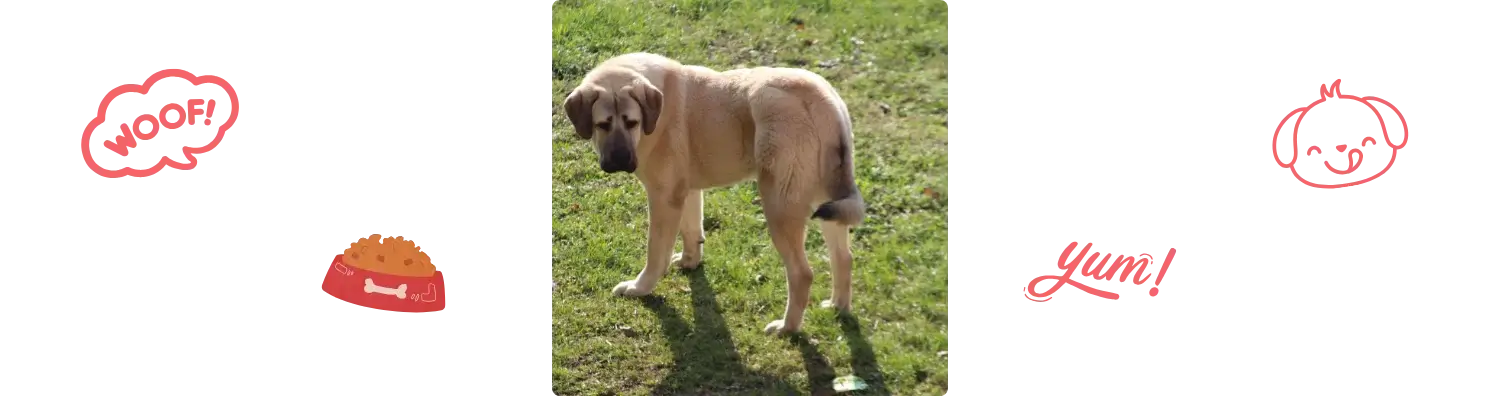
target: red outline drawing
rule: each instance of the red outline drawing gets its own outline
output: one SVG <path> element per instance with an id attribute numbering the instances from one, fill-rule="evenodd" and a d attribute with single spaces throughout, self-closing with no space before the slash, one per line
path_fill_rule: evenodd
<path id="1" fill-rule="evenodd" d="M 1319 98 L 1309 104 L 1302 105 L 1283 115 L 1271 131 L 1271 158 L 1277 168 L 1286 168 L 1298 182 L 1314 189 L 1331 190 L 1362 186 L 1385 176 L 1396 165 L 1407 145 L 1412 144 L 1412 128 L 1398 106 L 1385 99 L 1344 93 L 1344 77 L 1339 77 L 1332 81 L 1325 81 L 1319 84 Z M 1297 169 L 1298 157 L 1302 154 L 1298 142 L 1298 134 L 1302 129 L 1302 119 L 1333 99 L 1355 102 L 1376 117 L 1376 122 L 1380 127 L 1380 136 L 1385 139 L 1386 149 L 1391 155 L 1391 159 L 1385 161 L 1385 168 L 1371 172 L 1363 178 L 1342 183 L 1326 184 L 1310 180 Z M 1334 150 L 1350 157 L 1344 168 L 1339 168 L 1327 160 L 1323 160 L 1323 169 L 1336 175 L 1348 175 L 1365 165 L 1365 150 L 1376 149 L 1376 136 L 1363 136 L 1359 141 L 1359 147 L 1352 147 L 1348 144 L 1334 144 Z M 1401 142 L 1391 140 L 1391 127 L 1379 107 L 1388 108 L 1401 123 Z M 1292 132 L 1287 140 L 1290 146 L 1287 150 L 1287 160 L 1281 160 L 1281 130 L 1287 130 L 1287 120 L 1292 124 Z M 1311 145 L 1307 149 L 1308 157 L 1323 153 L 1322 148 Z"/>
<path id="2" fill-rule="evenodd" d="M 198 168 L 198 154 L 207 154 L 223 145 L 223 140 L 240 120 L 240 93 L 229 80 L 221 75 L 207 74 L 195 74 L 182 68 L 166 68 L 152 73 L 139 83 L 116 86 L 104 93 L 104 98 L 100 98 L 93 114 L 84 126 L 80 149 L 83 153 L 84 165 L 100 178 L 150 178 L 168 168 L 187 171 Z M 163 156 L 148 168 L 137 168 L 129 163 L 121 163 L 120 168 L 106 168 L 95 156 L 91 142 L 96 130 L 106 122 L 115 101 L 126 95 L 151 95 L 151 89 L 163 80 L 182 80 L 185 87 L 217 87 L 223 94 L 223 119 L 214 130 L 213 138 L 208 139 L 207 144 L 179 145 L 176 150 L 183 154 L 183 160 L 178 160 L 173 157 Z M 115 148 L 123 148 L 133 143 L 128 139 L 139 138 L 153 138 L 155 132 L 134 131 L 119 137 L 127 140 L 114 142 Z M 121 131 L 131 128 L 121 123 Z M 154 129 L 161 128 L 153 124 Z"/>

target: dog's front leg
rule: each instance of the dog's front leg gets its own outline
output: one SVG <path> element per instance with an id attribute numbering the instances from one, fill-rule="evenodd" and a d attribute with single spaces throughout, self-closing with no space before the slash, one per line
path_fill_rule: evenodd
<path id="1" fill-rule="evenodd" d="M 647 193 L 649 200 L 649 226 L 646 264 L 635 280 L 621 282 L 614 289 L 614 294 L 621 296 L 642 296 L 650 293 L 664 275 L 672 255 L 675 242 L 679 229 L 686 193 L 686 189 L 654 188 L 647 186 Z"/>
<path id="2" fill-rule="evenodd" d="M 680 228 L 683 247 L 683 252 L 673 255 L 672 262 L 677 266 L 684 269 L 694 269 L 700 264 L 703 257 L 704 232 L 703 223 L 703 190 L 690 190 L 686 195 L 684 208 L 681 214 Z"/>

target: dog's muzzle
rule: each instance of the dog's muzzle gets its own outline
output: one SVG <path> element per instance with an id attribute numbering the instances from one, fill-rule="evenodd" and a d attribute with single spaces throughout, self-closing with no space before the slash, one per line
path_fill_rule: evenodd
<path id="1" fill-rule="evenodd" d="M 618 150 L 609 154 L 606 158 L 602 159 L 600 164 L 603 171 L 607 173 L 623 172 L 630 173 L 634 173 L 637 167 L 637 161 L 633 154 L 628 150 Z"/>

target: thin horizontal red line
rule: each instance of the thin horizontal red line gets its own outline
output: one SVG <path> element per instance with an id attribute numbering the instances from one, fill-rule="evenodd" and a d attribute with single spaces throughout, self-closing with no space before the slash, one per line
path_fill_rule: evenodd
<path id="1" fill-rule="evenodd" d="M 506 121 L 515 120 L 550 120 L 552 116 L 552 104 L 520 105 L 456 104 L 451 105 L 431 104 L 396 105 L 319 105 L 279 104 L 246 104 L 239 108 L 247 120 L 286 121 L 321 120 L 378 120 L 385 121 L 408 120 L 430 120 Z"/>
<path id="2" fill-rule="evenodd" d="M 1169 287 L 1163 289 L 1163 296 L 1202 297 L 1492 297 L 1496 296 L 1495 288 L 1185 288 L 1179 291 Z"/>
<path id="3" fill-rule="evenodd" d="M 487 144 L 552 144 L 552 136 L 231 136 L 225 139 L 225 144 L 231 145 L 250 144 L 408 144 L 412 145 L 421 144 L 460 144 L 464 145 Z"/>
<path id="4" fill-rule="evenodd" d="M 193 177 L 152 177 L 150 183 L 157 184 L 547 184 L 552 183 L 551 175 L 510 175 L 505 175 L 193 175 Z"/>
<path id="5" fill-rule="evenodd" d="M 210 160 L 240 160 L 240 162 L 273 162 L 302 162 L 302 160 L 399 160 L 428 160 L 428 162 L 487 162 L 498 162 L 498 160 L 515 160 L 519 162 L 526 160 L 552 160 L 552 153 L 396 153 L 396 151 L 370 151 L 366 154 L 361 151 L 333 151 L 333 153 L 306 153 L 306 151 L 222 151 L 222 153 L 214 153 Z"/>
<path id="6" fill-rule="evenodd" d="M 548 321 L 552 320 L 552 312 L 438 312 L 432 315 L 433 320 L 460 321 Z"/>
<path id="7" fill-rule="evenodd" d="M 1173 312 L 1173 321 L 1481 321 L 1494 320 L 1494 315 L 1489 312 L 1310 312 L 1272 312 L 1204 311 L 1202 312 Z M 1069 312 L 1057 311 L 1045 315 L 1057 315 L 1048 320 L 1068 321 L 1129 320 L 1153 320 L 1139 312 L 1111 311 L 1089 312 L 1085 315 Z"/>

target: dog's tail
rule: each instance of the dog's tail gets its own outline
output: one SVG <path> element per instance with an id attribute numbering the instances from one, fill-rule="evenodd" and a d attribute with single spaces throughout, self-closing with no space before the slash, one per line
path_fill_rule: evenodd
<path id="1" fill-rule="evenodd" d="M 851 195 L 845 198 L 832 201 L 823 204 L 818 207 L 813 214 L 813 218 L 817 218 L 827 221 L 832 221 L 841 224 L 851 226 L 857 226 L 861 224 L 864 218 L 866 206 L 859 192 L 855 189 Z"/>
<path id="2" fill-rule="evenodd" d="M 832 200 L 817 207 L 811 217 L 849 226 L 859 226 L 865 217 L 866 205 L 855 181 L 852 133 L 852 124 L 847 115 L 847 110 L 840 106 L 840 130 L 838 141 L 826 163 L 831 165 L 827 171 L 829 184 L 829 196 Z"/>

